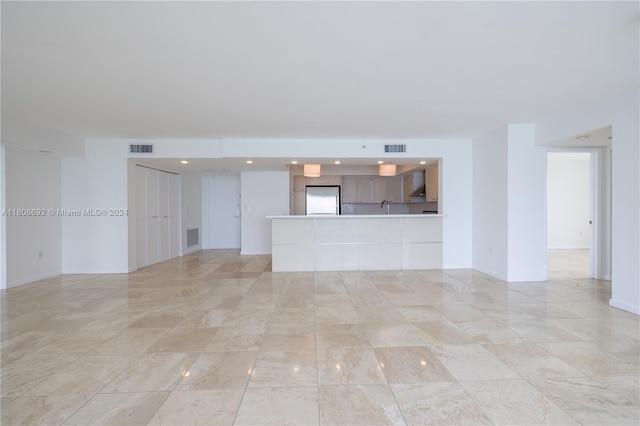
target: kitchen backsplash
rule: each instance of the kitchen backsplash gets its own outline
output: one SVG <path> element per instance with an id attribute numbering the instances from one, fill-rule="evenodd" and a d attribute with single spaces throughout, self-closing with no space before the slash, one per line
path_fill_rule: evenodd
<path id="1" fill-rule="evenodd" d="M 381 208 L 379 203 L 373 204 L 364 203 L 352 204 L 346 203 L 342 205 L 342 215 L 372 215 L 387 214 L 387 207 L 386 205 Z M 390 214 L 421 214 L 425 211 L 437 211 L 437 202 L 430 202 L 428 203 L 392 203 L 390 206 Z"/>

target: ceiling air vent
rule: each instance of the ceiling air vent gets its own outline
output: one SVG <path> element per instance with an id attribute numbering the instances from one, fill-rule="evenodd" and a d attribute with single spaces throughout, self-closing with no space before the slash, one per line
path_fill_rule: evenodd
<path id="1" fill-rule="evenodd" d="M 398 145 L 384 145 L 385 150 L 383 151 L 386 153 L 405 153 L 406 151 L 406 145 L 402 144 Z"/>
<path id="2" fill-rule="evenodd" d="M 149 144 L 130 144 L 130 153 L 153 153 L 153 145 Z"/>

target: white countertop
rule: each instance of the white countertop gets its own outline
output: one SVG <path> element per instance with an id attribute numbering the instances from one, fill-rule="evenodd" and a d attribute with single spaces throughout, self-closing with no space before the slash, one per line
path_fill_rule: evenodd
<path id="1" fill-rule="evenodd" d="M 443 217 L 443 214 L 392 214 L 388 215 L 383 215 L 312 215 L 308 216 L 304 215 L 282 215 L 266 216 L 267 219 L 333 219 L 366 218 L 424 218 Z"/>

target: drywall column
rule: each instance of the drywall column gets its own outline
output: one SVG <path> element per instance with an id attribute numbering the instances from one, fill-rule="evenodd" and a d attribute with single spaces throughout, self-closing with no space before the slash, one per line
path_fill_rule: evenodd
<path id="1" fill-rule="evenodd" d="M 507 229 L 508 247 L 508 281 L 546 281 L 547 266 L 546 231 L 546 152 L 543 148 L 535 146 L 535 127 L 531 124 L 509 124 L 508 129 L 508 187 L 507 191 L 508 209 Z"/>
<path id="2" fill-rule="evenodd" d="M 126 154 L 127 142 L 113 141 L 87 140 L 86 145 L 85 158 L 63 158 L 62 163 L 62 208 L 71 211 L 81 211 L 80 217 L 63 217 L 62 262 L 64 273 L 125 273 L 129 271 L 129 218 L 125 215 L 110 215 L 109 211 L 127 210 L 129 206 L 128 192 L 128 164 Z M 85 212 L 94 213 L 100 211 L 100 215 L 86 215 Z M 107 215 L 101 215 L 106 209 Z"/>
<path id="3" fill-rule="evenodd" d="M 612 130 L 612 281 L 612 294 L 609 305 L 640 315 L 640 245 L 640 167 L 640 105 L 639 94 L 637 89 L 626 105 L 620 103 L 615 106 Z"/>
<path id="4" fill-rule="evenodd" d="M 6 215 L 2 214 L 0 217 L 0 289 L 6 289 L 6 233 Z M 5 146 L 0 144 L 0 212 L 4 211 L 6 207 L 6 190 L 5 167 Z"/>
<path id="5" fill-rule="evenodd" d="M 473 141 L 473 268 L 491 275 L 511 282 L 524 281 L 546 281 L 546 151 L 534 144 L 534 126 L 530 124 L 509 124 Z"/>
<path id="6" fill-rule="evenodd" d="M 7 287 L 10 287 L 58 275 L 61 271 L 60 247 L 61 243 L 61 224 L 60 203 L 61 185 L 60 158 L 53 155 L 11 147 L 5 149 L 6 208 L 8 212 L 6 219 L 6 237 Z"/>
<path id="7" fill-rule="evenodd" d="M 501 127 L 473 141 L 473 268 L 503 280 L 507 280 L 508 251 L 507 240 L 507 217 L 508 213 L 507 192 L 508 183 L 507 172 L 508 165 L 507 156 L 508 136 L 507 127 Z"/>

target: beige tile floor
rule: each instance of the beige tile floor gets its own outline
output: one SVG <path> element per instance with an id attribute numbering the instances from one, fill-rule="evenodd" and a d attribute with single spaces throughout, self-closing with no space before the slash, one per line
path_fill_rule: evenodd
<path id="1" fill-rule="evenodd" d="M 125 275 L 65 275 L 14 288 L 2 293 L 1 423 L 54 425 L 141 424 L 189 425 L 212 424 L 639 424 L 640 317 L 609 307 L 610 283 L 588 279 L 588 253 L 563 251 L 550 253 L 548 282 L 508 284 L 471 270 L 381 272 L 271 273 L 269 256 L 240 256 L 234 251 L 204 251 Z"/>

